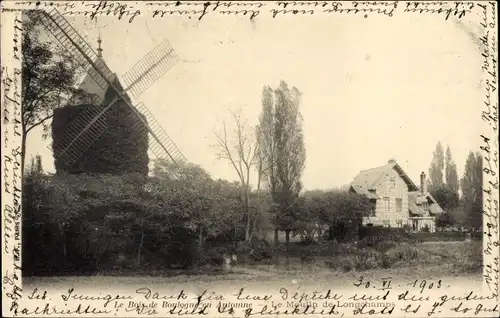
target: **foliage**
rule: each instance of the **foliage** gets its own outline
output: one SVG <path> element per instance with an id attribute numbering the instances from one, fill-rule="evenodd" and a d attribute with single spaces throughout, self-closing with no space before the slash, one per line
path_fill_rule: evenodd
<path id="1" fill-rule="evenodd" d="M 207 172 L 198 166 L 188 164 L 179 169 L 164 161 L 157 161 L 153 170 L 154 179 L 150 185 L 157 200 L 161 200 L 162 204 L 167 205 L 179 216 L 187 222 L 189 228 L 197 230 L 200 240 L 204 241 L 207 237 L 216 235 L 232 229 L 241 222 L 242 216 L 240 206 L 240 194 L 238 185 L 224 180 L 213 180 Z"/>
<path id="2" fill-rule="evenodd" d="M 445 171 L 445 179 L 446 187 L 450 192 L 454 193 L 458 198 L 459 184 L 457 170 L 457 168 L 455 162 L 453 161 L 450 147 L 448 146 L 446 150 L 446 155 L 445 160 L 446 164 Z"/>
<path id="3" fill-rule="evenodd" d="M 41 11 L 29 10 L 23 15 L 23 39 L 22 48 L 23 54 L 22 77 L 22 97 L 23 101 L 22 120 L 23 139 L 22 144 L 22 152 L 25 153 L 26 137 L 29 132 L 36 127 L 40 126 L 44 128 L 44 136 L 47 136 L 49 127 L 47 123 L 53 117 L 53 110 L 62 106 L 75 99 L 82 101 L 90 101 L 95 97 L 75 87 L 80 76 L 75 59 L 69 57 L 67 52 L 48 41 L 40 20 Z M 24 161 L 22 167 L 24 172 Z"/>
<path id="4" fill-rule="evenodd" d="M 444 150 L 442 145 L 439 141 L 436 146 L 430 168 L 429 169 L 429 180 L 430 178 L 429 186 L 429 190 L 432 190 L 440 188 L 443 186 L 443 170 L 445 166 L 444 157 Z"/>
<path id="5" fill-rule="evenodd" d="M 437 203 L 446 211 L 456 208 L 459 206 L 459 194 L 448 187 L 442 187 L 437 189 L 433 189 L 431 192 L 432 196 L 436 199 Z"/>
<path id="6" fill-rule="evenodd" d="M 297 88 L 290 89 L 283 80 L 277 89 L 273 90 L 269 86 L 264 87 L 262 99 L 262 111 L 256 132 L 259 143 L 259 153 L 266 168 L 265 173 L 267 184 L 274 202 L 276 205 L 274 210 L 276 214 L 275 242 L 277 239 L 277 228 L 285 230 L 288 243 L 290 233 L 295 227 L 295 216 L 300 209 L 300 203 L 296 202 L 302 187 L 300 180 L 304 169 L 306 156 L 302 126 L 302 118 L 299 108 L 301 94 Z"/>
<path id="7" fill-rule="evenodd" d="M 147 181 L 142 175 L 132 174 L 119 176 L 102 174 L 58 175 L 53 176 L 40 173 L 41 169 L 30 168 L 24 185 L 25 203 L 24 224 L 25 262 L 27 273 L 43 274 L 49 271 L 74 273 L 104 271 L 116 268 L 123 270 L 160 266 L 164 268 L 181 266 L 185 269 L 196 264 L 201 258 L 203 244 L 207 239 L 234 230 L 241 222 L 238 187 L 224 180 L 212 180 L 204 170 L 195 166 L 188 166 L 177 171 L 174 179 L 170 173 L 161 174 L 163 166 L 157 164 L 156 175 Z"/>
<path id="8" fill-rule="evenodd" d="M 346 271 L 363 271 L 384 268 L 415 268 L 420 266 L 424 263 L 428 265 L 443 266 L 443 263 L 450 267 L 456 273 L 480 273 L 482 266 L 482 258 L 480 242 L 452 244 L 441 243 L 437 243 L 425 245 L 421 244 L 417 245 L 405 242 L 391 242 L 387 244 L 361 248 L 351 247 L 344 253 L 335 256 L 326 261 L 326 265 L 332 269 Z"/>
<path id="9" fill-rule="evenodd" d="M 437 217 L 436 222 L 437 227 L 444 227 L 449 226 L 455 224 L 460 221 L 460 217 L 458 214 L 460 211 L 459 207 L 460 203 L 460 200 L 458 192 L 453 191 L 450 187 L 447 186 L 432 190 L 431 192 L 432 196 L 433 196 L 439 205 L 443 208 L 444 212 Z"/>
<path id="10" fill-rule="evenodd" d="M 478 153 L 470 152 L 466 161 L 464 174 L 461 180 L 463 206 L 466 212 L 468 225 L 475 228 L 481 227 L 482 223 L 483 198 L 482 181 L 483 172 L 482 171 L 482 156 Z"/>

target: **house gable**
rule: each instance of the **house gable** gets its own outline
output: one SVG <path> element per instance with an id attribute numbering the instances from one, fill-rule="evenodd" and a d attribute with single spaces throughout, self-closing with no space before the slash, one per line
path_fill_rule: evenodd
<path id="1" fill-rule="evenodd" d="M 397 226 L 401 226 L 405 224 L 409 216 L 408 211 L 408 191 L 418 189 L 397 163 L 391 161 L 384 166 L 362 171 L 357 175 L 351 185 L 351 190 L 359 194 L 368 196 L 368 198 L 376 200 L 375 205 L 375 213 L 373 216 L 366 218 L 365 223 L 370 223 L 378 225 Z"/>
<path id="2" fill-rule="evenodd" d="M 420 229 L 424 223 L 430 226 L 430 230 L 434 229 L 434 216 L 444 212 L 431 194 L 427 190 L 427 186 L 425 173 L 421 173 L 420 186 L 419 188 L 397 163 L 391 160 L 389 163 L 383 166 L 362 171 L 356 176 L 351 184 L 350 190 L 358 194 L 367 196 L 375 202 L 375 211 L 374 215 L 364 218 L 363 223 L 368 224 L 399 227 L 412 224 L 415 229 Z"/>
<path id="3" fill-rule="evenodd" d="M 396 176 L 402 179 L 407 186 L 408 191 L 417 191 L 419 188 L 412 181 L 399 165 L 395 161 L 390 161 L 389 163 L 383 166 L 367 170 L 363 170 L 356 176 L 351 184 L 351 189 L 361 195 L 365 195 L 370 198 L 377 199 L 381 197 L 377 194 L 374 193 L 383 181 L 384 183 L 386 176 Z"/>

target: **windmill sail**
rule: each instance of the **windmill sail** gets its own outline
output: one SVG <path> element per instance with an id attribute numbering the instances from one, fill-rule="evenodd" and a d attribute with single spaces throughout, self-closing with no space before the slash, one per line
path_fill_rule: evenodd
<path id="1" fill-rule="evenodd" d="M 127 95 L 127 91 L 137 98 L 179 60 L 168 43 L 162 43 L 147 55 L 125 74 L 123 82 L 129 86 L 124 90 L 115 75 L 104 62 L 56 9 L 50 11 L 43 14 L 42 22 L 49 31 L 80 65 L 83 69 L 88 70 L 88 76 L 105 92 L 104 99 L 105 108 L 88 124 L 82 129 L 72 128 L 75 132 L 80 131 L 74 137 L 68 134 L 68 139 L 73 139 L 62 152 L 61 156 L 65 156 L 64 161 L 69 162 L 75 162 L 101 134 L 100 129 L 95 129 L 95 133 L 89 134 L 86 143 L 79 140 L 83 134 L 91 129 L 94 124 L 98 122 L 98 118 L 104 115 L 111 106 L 121 100 L 132 109 L 133 113 L 141 120 L 151 136 L 150 149 L 157 157 L 169 160 L 177 165 L 186 159 L 168 135 L 158 123 L 144 104 L 139 104 L 136 109 Z M 107 96 L 112 96 L 111 100 L 107 101 Z M 109 94 L 110 90 L 114 94 Z"/>

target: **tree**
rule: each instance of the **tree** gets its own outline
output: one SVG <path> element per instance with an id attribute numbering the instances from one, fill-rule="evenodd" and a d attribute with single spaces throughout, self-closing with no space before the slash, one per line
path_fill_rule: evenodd
<path id="1" fill-rule="evenodd" d="M 285 231 L 287 244 L 289 240 L 289 234 L 293 230 L 295 215 L 299 210 L 296 203 L 302 185 L 300 180 L 304 169 L 306 156 L 302 126 L 302 118 L 299 108 L 301 94 L 297 88 L 290 89 L 285 82 L 281 81 L 280 86 L 273 91 L 270 87 L 264 87 L 262 101 L 263 107 L 257 131 L 259 135 L 259 146 L 266 169 L 267 184 L 274 202 L 277 206 L 275 233 L 275 242 L 278 243 L 277 231 L 280 229 Z"/>
<path id="2" fill-rule="evenodd" d="M 468 156 L 466 161 L 464 174 L 461 180 L 462 194 L 463 203 L 467 218 L 468 223 L 471 227 L 478 228 L 482 226 L 482 193 L 482 158 L 480 154 L 475 154 L 471 151 Z"/>
<path id="3" fill-rule="evenodd" d="M 449 146 L 448 146 L 446 150 L 446 155 L 445 159 L 446 163 L 445 168 L 445 178 L 446 186 L 451 192 L 456 193 L 458 194 L 459 188 L 459 184 L 456 164 L 455 163 L 452 158 L 451 150 Z"/>
<path id="4" fill-rule="evenodd" d="M 237 112 L 232 111 L 231 115 L 234 122 L 234 129 L 229 133 L 227 127 L 225 120 L 223 123 L 223 128 L 222 132 L 215 132 L 217 143 L 214 145 L 218 159 L 227 160 L 237 173 L 240 184 L 242 209 L 246 219 L 245 234 L 245 240 L 249 241 L 252 235 L 252 223 L 256 216 L 250 214 L 250 201 L 251 185 L 250 187 L 251 171 L 258 162 L 257 149 L 257 144 L 251 131 L 246 119 L 242 119 L 241 111 Z M 259 180 L 261 172 L 259 169 Z M 260 188 L 260 179 L 258 182 Z M 261 164 L 258 168 L 261 169 Z"/>
<path id="5" fill-rule="evenodd" d="M 259 180 L 258 185 L 260 188 L 260 178 L 264 179 L 273 203 L 275 202 L 276 198 L 277 183 L 275 163 L 276 163 L 276 147 L 274 117 L 275 119 L 274 108 L 274 93 L 270 86 L 264 86 L 262 94 L 262 112 L 259 117 L 259 123 L 256 128 L 256 133 L 258 144 L 257 151 L 258 149 Z M 276 222 L 277 218 L 276 209 L 273 208 L 269 210 L 273 216 L 274 238 L 276 244 L 278 241 L 278 231 Z M 275 207 L 272 203 L 270 207 Z"/>
<path id="6" fill-rule="evenodd" d="M 179 168 L 164 160 L 157 160 L 154 165 L 153 174 L 153 181 L 150 189 L 163 208 L 178 216 L 180 220 L 185 222 L 184 226 L 197 233 L 198 248 L 201 253 L 205 240 L 236 228 L 241 222 L 242 216 L 237 207 L 241 207 L 239 185 L 222 180 L 213 180 L 208 173 L 199 166 L 188 164 Z"/>
<path id="7" fill-rule="evenodd" d="M 446 211 L 456 208 L 459 204 L 459 196 L 458 192 L 452 191 L 450 188 L 446 187 L 442 187 L 431 192 L 432 196 L 436 199 L 437 203 Z"/>
<path id="8" fill-rule="evenodd" d="M 47 137 L 49 127 L 47 123 L 53 116 L 53 110 L 67 104 L 71 101 L 91 102 L 95 96 L 76 88 L 77 81 L 79 77 L 78 67 L 74 58 L 72 58 L 62 49 L 45 40 L 43 34 L 44 30 L 40 20 L 41 11 L 31 10 L 25 13 L 23 24 L 23 38 L 22 49 L 23 53 L 22 74 L 22 135 L 21 148 L 23 155 L 21 163 L 22 172 L 24 168 L 27 135 L 35 128 L 41 126 L 44 131 L 43 137 Z"/>
<path id="9" fill-rule="evenodd" d="M 326 192 L 322 190 L 309 190 L 304 193 L 303 198 L 300 202 L 302 211 L 298 216 L 296 232 L 301 236 L 301 241 L 312 241 L 315 235 L 321 236 L 323 228 L 323 223 L 321 218 L 323 215 L 324 210 L 328 209 L 328 203 L 326 200 Z"/>
<path id="10" fill-rule="evenodd" d="M 455 192 L 446 186 L 432 191 L 431 193 L 434 198 L 444 211 L 436 220 L 436 225 L 439 227 L 444 227 L 449 226 L 455 224 L 463 224 L 463 217 L 461 214 L 463 211 L 463 209 L 460 205 L 460 200 L 458 192 Z"/>
<path id="11" fill-rule="evenodd" d="M 440 188 L 444 185 L 443 180 L 443 172 L 445 164 L 444 163 L 444 151 L 441 142 L 438 142 L 436 146 L 430 168 L 429 169 L 429 180 L 430 178 L 429 187 L 429 191 Z"/>

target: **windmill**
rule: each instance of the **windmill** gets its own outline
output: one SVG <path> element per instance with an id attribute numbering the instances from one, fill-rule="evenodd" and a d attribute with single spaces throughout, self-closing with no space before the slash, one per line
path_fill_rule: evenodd
<path id="1" fill-rule="evenodd" d="M 109 91 L 114 92 L 99 108 L 89 107 L 81 113 L 65 127 L 62 146 L 57 152 L 56 160 L 64 161 L 68 167 L 78 161 L 81 157 L 109 127 L 109 123 L 105 120 L 105 116 L 117 102 L 124 103 L 131 111 L 129 115 L 139 119 L 140 128 L 146 129 L 148 134 L 149 150 L 158 158 L 166 159 L 178 167 L 187 160 L 168 135 L 159 124 L 143 102 L 133 105 L 129 95 L 136 99 L 175 64 L 180 61 L 168 42 L 163 42 L 147 54 L 119 79 L 109 68 L 102 59 L 100 52 L 96 54 L 89 45 L 60 13 L 55 8 L 42 14 L 41 21 L 44 26 L 59 43 L 82 68 L 87 71 L 87 76 L 93 79 L 105 94 Z M 120 84 L 125 83 L 125 88 Z"/>

